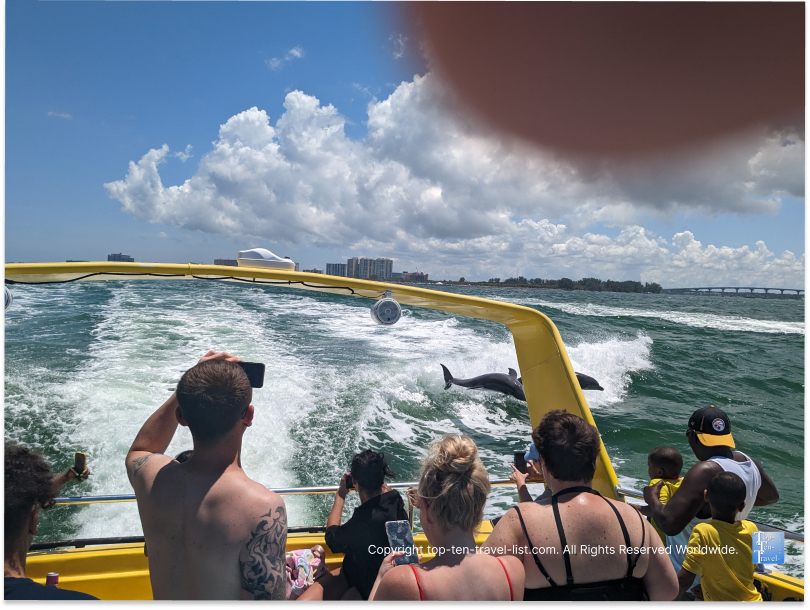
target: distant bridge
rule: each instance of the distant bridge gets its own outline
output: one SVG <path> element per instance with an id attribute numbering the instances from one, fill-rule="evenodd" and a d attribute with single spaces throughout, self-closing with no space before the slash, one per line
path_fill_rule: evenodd
<path id="1" fill-rule="evenodd" d="M 805 289 L 799 289 L 756 287 L 699 287 L 697 288 L 684 288 L 662 289 L 662 294 L 679 294 L 701 296 L 738 296 L 751 298 L 799 299 L 802 300 L 805 298 Z"/>

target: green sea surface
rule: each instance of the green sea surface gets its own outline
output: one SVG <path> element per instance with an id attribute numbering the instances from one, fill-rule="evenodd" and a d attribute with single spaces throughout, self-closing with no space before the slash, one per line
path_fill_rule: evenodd
<path id="1" fill-rule="evenodd" d="M 243 463 L 249 476 L 271 487 L 336 484 L 356 451 L 367 448 L 385 451 L 400 481 L 416 480 L 427 445 L 447 432 L 461 432 L 474 437 L 491 477 L 507 478 L 513 452 L 526 449 L 531 428 L 525 404 L 503 395 L 454 387 L 445 392 L 440 362 L 461 378 L 518 368 L 511 335 L 505 326 L 408 306 L 395 327 L 381 327 L 371 320 L 368 300 L 289 289 L 187 281 L 105 281 L 61 285 L 12 287 L 15 300 L 5 319 L 5 438 L 40 450 L 57 470 L 70 466 L 74 450 L 87 451 L 92 475 L 87 483 L 65 487 L 64 495 L 130 494 L 123 457 L 143 421 L 169 396 L 181 374 L 209 349 L 225 350 L 267 365 L 265 387 L 254 392 L 255 423 L 245 436 Z M 803 532 L 804 448 L 804 301 L 483 288 L 443 288 L 451 291 L 516 303 L 541 310 L 558 326 L 575 369 L 598 379 L 605 391 L 584 393 L 621 483 L 640 490 L 647 482 L 646 455 L 656 445 L 676 446 L 684 456 L 684 472 L 695 462 L 683 432 L 694 409 L 712 404 L 728 412 L 738 449 L 760 461 L 781 492 L 778 504 L 753 510 L 750 518 Z M 44 516 L 37 540 L 142 534 L 136 508 L 133 503 L 54 508 Z M 332 502 L 329 496 L 287 497 L 291 525 L 323 525 Z M 485 512 L 487 519 L 501 514 L 518 500 L 513 487 L 495 487 Z M 803 545 L 789 542 L 784 571 L 803 578 Z M 168 453 L 192 448 L 187 430 L 178 431 Z"/>

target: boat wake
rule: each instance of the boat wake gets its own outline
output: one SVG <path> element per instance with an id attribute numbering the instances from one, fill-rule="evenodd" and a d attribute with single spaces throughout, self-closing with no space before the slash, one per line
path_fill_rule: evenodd
<path id="1" fill-rule="evenodd" d="M 591 303 L 567 303 L 535 299 L 511 299 L 510 302 L 541 308 L 552 308 L 569 314 L 581 316 L 645 318 L 654 318 L 698 328 L 708 328 L 720 330 L 784 334 L 805 334 L 805 326 L 803 322 L 797 322 L 773 320 L 765 320 L 733 316 L 723 316 L 718 314 L 677 311 L 641 310 L 643 309 L 607 306 Z"/>

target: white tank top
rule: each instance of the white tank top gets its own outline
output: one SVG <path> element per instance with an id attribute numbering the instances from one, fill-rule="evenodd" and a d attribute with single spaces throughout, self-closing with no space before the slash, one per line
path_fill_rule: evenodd
<path id="1" fill-rule="evenodd" d="M 761 476 L 759 470 L 751 458 L 742 452 L 739 452 L 746 458 L 746 462 L 737 462 L 733 458 L 713 457 L 709 460 L 717 463 L 724 471 L 736 474 L 742 479 L 746 487 L 746 491 L 745 506 L 742 511 L 737 514 L 736 520 L 741 520 L 746 519 L 753 507 L 761 484 Z"/>

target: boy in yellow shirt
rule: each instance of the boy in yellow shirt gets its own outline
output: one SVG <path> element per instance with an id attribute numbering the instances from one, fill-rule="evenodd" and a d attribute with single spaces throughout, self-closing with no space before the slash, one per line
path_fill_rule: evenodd
<path id="1" fill-rule="evenodd" d="M 723 472 L 715 475 L 709 482 L 703 496 L 710 506 L 712 518 L 708 523 L 700 523 L 695 526 L 690 537 L 685 558 L 678 576 L 679 584 L 679 598 L 687 591 L 694 581 L 696 574 L 700 574 L 700 583 L 705 601 L 762 601 L 761 595 L 754 586 L 754 565 L 752 561 L 752 534 L 758 530 L 752 522 L 746 520 L 738 521 L 737 514 L 745 507 L 746 487 L 739 475 L 729 472 Z"/>
<path id="2" fill-rule="evenodd" d="M 659 496 L 661 503 L 665 505 L 681 484 L 680 474 L 683 466 L 683 458 L 677 449 L 670 447 L 657 447 L 648 454 L 648 473 L 651 478 L 650 487 L 663 479 L 664 483 L 660 491 Z M 650 521 L 666 546 L 667 541 L 665 533 L 659 529 L 651 517 Z"/>

